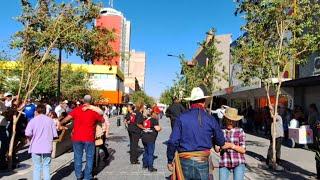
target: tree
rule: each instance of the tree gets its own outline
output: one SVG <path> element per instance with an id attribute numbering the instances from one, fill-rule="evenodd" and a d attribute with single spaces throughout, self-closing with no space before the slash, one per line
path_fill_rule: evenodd
<path id="1" fill-rule="evenodd" d="M 217 90 L 221 88 L 219 84 L 223 79 L 227 79 L 227 73 L 225 72 L 225 68 L 220 68 L 223 67 L 221 60 L 221 51 L 220 53 L 215 45 L 219 43 L 215 37 L 215 29 L 212 29 L 207 33 L 211 40 L 202 42 L 200 45 L 203 49 L 204 53 L 206 57 L 206 63 L 203 65 L 193 61 L 192 65 L 187 61 L 183 55 L 179 55 L 181 62 L 182 74 L 177 76 L 177 78 L 174 82 L 173 90 L 174 96 L 182 98 L 182 96 L 189 95 L 194 87 L 200 87 L 206 92 L 210 94 Z"/>
<path id="2" fill-rule="evenodd" d="M 22 30 L 18 31 L 13 37 L 11 47 L 20 50 L 20 56 L 18 62 L 21 67 L 21 76 L 19 81 L 18 97 L 23 97 L 23 104 L 32 93 L 42 79 L 40 79 L 40 71 L 52 57 L 52 54 L 55 49 L 63 49 L 69 53 L 75 53 L 81 57 L 86 61 L 97 59 L 103 60 L 107 63 L 114 54 L 110 49 L 109 43 L 112 39 L 112 33 L 106 29 L 98 28 L 93 27 L 94 21 L 99 15 L 100 6 L 93 3 L 89 0 L 84 1 L 80 0 L 75 0 L 68 3 L 57 3 L 53 0 L 38 0 L 35 7 L 27 0 L 21 0 L 22 8 L 22 13 L 17 19 L 23 26 Z M 14 118 L 13 127 L 13 131 L 11 139 L 8 157 L 9 161 L 9 169 L 12 169 L 12 160 L 13 144 L 16 132 L 16 125 L 21 113 L 21 112 Z"/>
<path id="3" fill-rule="evenodd" d="M 236 15 L 242 15 L 246 21 L 242 29 L 246 34 L 237 40 L 237 46 L 233 51 L 234 61 L 242 66 L 242 72 L 239 77 L 247 83 L 257 78 L 261 79 L 266 91 L 269 106 L 272 106 L 270 98 L 270 92 L 274 88 L 276 101 L 273 110 L 271 108 L 270 112 L 273 118 L 273 142 L 275 142 L 275 135 L 276 137 L 275 126 L 276 118 L 278 114 L 278 105 L 282 82 L 284 81 L 284 76 L 287 66 L 303 64 L 312 53 L 319 49 L 319 41 L 320 35 L 319 25 L 320 5 L 317 0 L 302 0 L 298 1 L 294 0 L 236 0 L 237 6 Z M 273 165 L 274 169 L 276 165 L 275 143 L 273 143 Z"/>
<path id="4" fill-rule="evenodd" d="M 160 103 L 162 103 L 168 105 L 172 104 L 173 102 L 174 95 L 173 90 L 172 86 L 170 89 L 163 90 L 165 91 L 161 93 L 160 99 Z"/>
<path id="5" fill-rule="evenodd" d="M 133 103 L 142 102 L 147 105 L 151 105 L 155 103 L 154 99 L 146 94 L 144 91 L 135 91 L 132 95 L 132 99 Z"/>

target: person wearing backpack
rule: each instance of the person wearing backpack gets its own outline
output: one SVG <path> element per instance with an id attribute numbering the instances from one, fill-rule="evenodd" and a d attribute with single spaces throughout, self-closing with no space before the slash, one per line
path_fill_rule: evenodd
<path id="1" fill-rule="evenodd" d="M 138 147 L 138 143 L 141 136 L 141 134 L 143 127 L 143 120 L 144 120 L 142 112 L 144 111 L 144 103 L 140 102 L 138 102 L 135 107 L 136 109 L 131 115 L 129 119 L 128 131 L 131 136 L 130 149 L 130 160 L 131 164 L 140 164 L 138 160 L 139 154 Z"/>
<path id="2" fill-rule="evenodd" d="M 158 170 L 153 167 L 154 158 L 155 144 L 155 142 L 159 131 L 161 131 L 161 127 L 159 125 L 159 115 L 161 111 L 158 107 L 154 107 L 151 112 L 151 117 L 147 118 L 143 123 L 143 127 L 142 140 L 144 146 L 143 163 L 143 169 L 148 169 L 150 173 L 151 172 L 155 172 Z"/>

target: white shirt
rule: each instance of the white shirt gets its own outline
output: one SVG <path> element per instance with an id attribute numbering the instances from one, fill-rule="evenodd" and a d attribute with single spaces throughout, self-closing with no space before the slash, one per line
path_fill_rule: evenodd
<path id="1" fill-rule="evenodd" d="M 217 114 L 218 118 L 221 119 L 223 118 L 225 111 L 225 109 L 221 108 L 218 109 L 214 111 L 212 111 L 212 113 Z"/>
<path id="2" fill-rule="evenodd" d="M 48 115 L 51 110 L 52 112 L 52 107 L 48 104 L 46 104 L 46 115 Z"/>
<path id="3" fill-rule="evenodd" d="M 4 103 L 6 107 L 11 107 L 12 105 L 12 100 L 5 100 L 5 102 Z"/>

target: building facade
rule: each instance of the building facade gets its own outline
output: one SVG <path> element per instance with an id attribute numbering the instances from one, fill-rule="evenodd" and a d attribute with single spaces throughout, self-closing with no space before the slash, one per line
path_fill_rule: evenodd
<path id="1" fill-rule="evenodd" d="M 211 34 L 209 32 L 206 38 L 205 43 L 210 45 L 210 44 L 214 43 L 217 49 L 221 54 L 220 58 L 220 64 L 222 65 L 217 66 L 212 70 L 214 71 L 223 72 L 228 76 L 229 76 L 230 64 L 230 44 L 232 40 L 231 35 L 231 34 L 220 35 L 216 35 L 214 40 L 213 37 L 215 37 Z M 197 63 L 202 66 L 206 66 L 208 59 L 202 46 L 200 46 L 196 52 L 194 56 L 192 61 L 194 64 Z M 228 79 L 224 79 L 219 77 L 217 77 L 213 79 L 214 84 L 219 84 L 219 90 L 229 87 L 229 83 Z"/>
<path id="2" fill-rule="evenodd" d="M 126 20 L 126 19 L 123 14 L 115 9 L 111 8 L 104 8 L 100 11 L 100 15 L 98 19 L 96 19 L 96 27 L 102 27 L 114 32 L 115 38 L 113 42 L 109 42 L 112 48 L 118 55 L 114 57 L 111 61 L 111 64 L 114 65 L 118 66 L 123 72 L 124 70 L 124 65 L 126 60 L 126 56 L 129 54 L 130 50 L 130 43 L 131 25 L 130 21 Z M 94 64 L 103 64 L 103 62 L 95 59 Z"/>
<path id="3" fill-rule="evenodd" d="M 145 88 L 146 60 L 146 56 L 145 52 L 140 52 L 133 50 L 132 50 L 130 54 L 130 58 L 127 65 L 129 65 L 128 66 L 124 68 L 128 70 L 124 72 L 125 76 L 125 85 L 137 89 L 136 86 L 136 79 L 138 82 L 139 87 L 138 89 L 144 90 Z"/>

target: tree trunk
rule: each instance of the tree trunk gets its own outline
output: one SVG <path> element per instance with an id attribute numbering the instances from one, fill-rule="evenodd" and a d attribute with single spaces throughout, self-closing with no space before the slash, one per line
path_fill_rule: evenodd
<path id="1" fill-rule="evenodd" d="M 21 112 L 19 112 L 18 116 L 14 116 L 13 121 L 12 131 L 12 135 L 10 141 L 8 156 L 8 169 L 10 172 L 13 168 L 13 161 L 12 157 L 13 153 L 14 143 L 16 132 L 16 125 L 21 115 Z"/>

